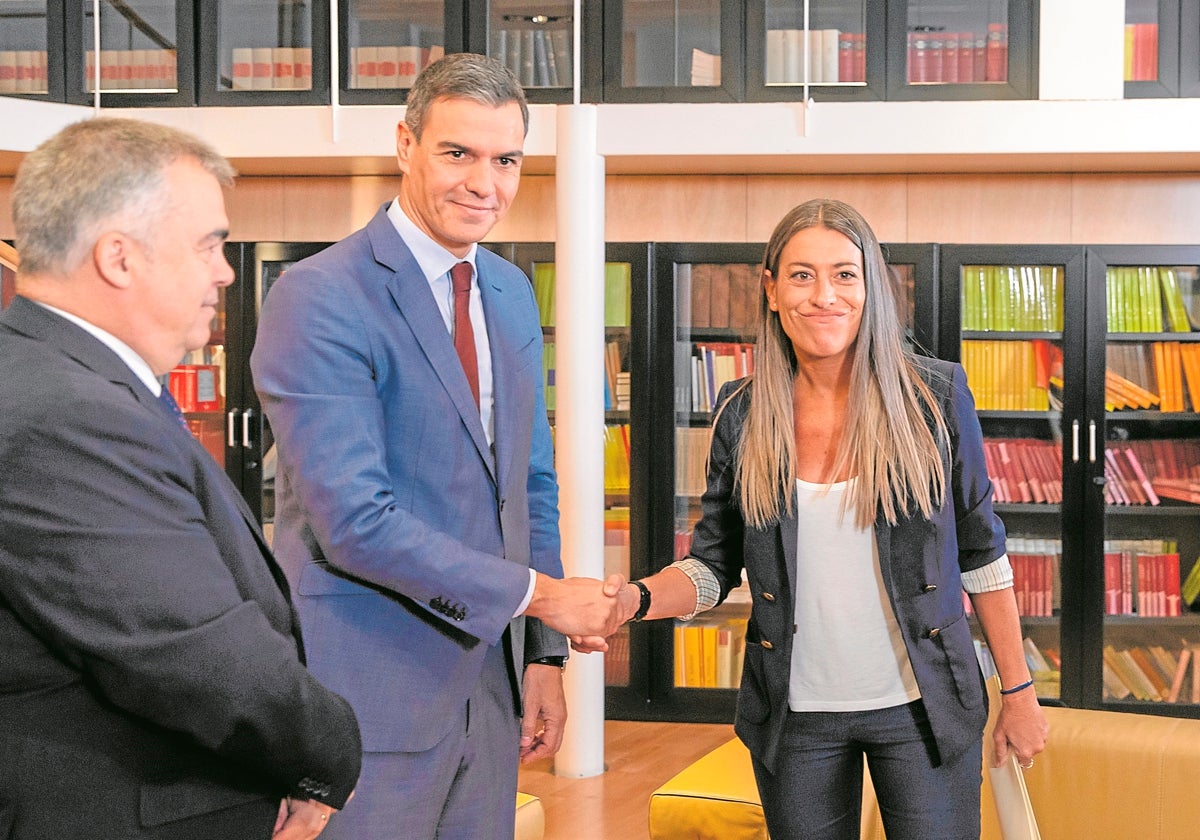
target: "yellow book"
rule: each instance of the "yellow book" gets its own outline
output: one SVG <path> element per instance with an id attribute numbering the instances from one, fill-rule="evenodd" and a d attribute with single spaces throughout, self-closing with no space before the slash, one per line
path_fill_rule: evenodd
<path id="1" fill-rule="evenodd" d="M 674 681 L 676 687 L 684 687 L 688 686 L 685 663 L 686 655 L 686 646 L 685 625 L 676 622 L 674 626 Z"/>
<path id="2" fill-rule="evenodd" d="M 684 647 L 684 665 L 686 685 L 690 687 L 703 687 L 703 638 L 699 627 L 692 625 L 684 625 L 683 632 L 685 638 Z"/>
<path id="3" fill-rule="evenodd" d="M 718 688 L 718 625 L 714 623 L 705 623 L 697 628 L 701 639 L 702 660 L 701 665 L 701 686 L 708 688 Z"/>

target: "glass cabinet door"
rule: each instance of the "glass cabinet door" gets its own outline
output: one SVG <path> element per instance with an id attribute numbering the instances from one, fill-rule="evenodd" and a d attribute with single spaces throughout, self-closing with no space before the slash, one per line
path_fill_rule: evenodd
<path id="1" fill-rule="evenodd" d="M 199 97 L 200 105 L 265 104 L 321 104 L 329 101 L 329 55 L 328 4 L 289 0 L 266 4 L 249 0 L 220 0 L 200 4 Z"/>
<path id="2" fill-rule="evenodd" d="M 747 98 L 753 100 L 800 99 L 807 83 L 809 95 L 818 100 L 858 100 L 883 98 L 884 93 L 884 30 L 886 17 L 880 4 L 869 5 L 865 0 L 811 0 L 805 20 L 805 3 L 794 0 L 767 0 L 747 5 Z"/>
<path id="3" fill-rule="evenodd" d="M 226 363 L 228 300 L 231 286 L 219 290 L 219 301 L 210 339 L 204 347 L 190 352 L 164 379 L 164 383 L 179 406 L 192 434 L 222 467 L 227 469 L 225 412 L 227 401 L 228 372 Z"/>
<path id="4" fill-rule="evenodd" d="M 665 3 L 648 0 L 624 0 L 617 3 L 605 4 L 605 33 L 614 33 L 611 39 L 607 35 L 604 52 L 605 71 L 604 97 L 606 101 L 735 101 L 742 97 L 741 49 L 740 43 L 741 4 L 721 3 L 716 0 L 687 0 L 683 2 Z"/>
<path id="5" fill-rule="evenodd" d="M 1164 706 L 1200 703 L 1200 675 L 1192 661 L 1200 652 L 1200 423 L 1200 252 L 1194 248 L 1141 248 L 1095 248 L 1094 287 L 1103 289 L 1103 362 L 1103 450 L 1095 470 L 1103 500 L 1103 568 L 1104 590 L 1101 700 L 1124 705 L 1155 704 L 1142 710 L 1160 711 Z"/>
<path id="6" fill-rule="evenodd" d="M 1082 318 L 1066 319 L 1063 313 L 1083 310 L 1083 253 L 1071 248 L 1021 248 L 956 246 L 940 249 L 944 317 L 957 319 L 957 325 L 944 325 L 943 357 L 963 364 L 983 431 L 985 459 L 993 488 L 993 506 L 1005 525 L 1027 660 L 1040 698 L 1060 698 L 1065 664 L 1079 671 L 1079 657 L 1067 645 L 1062 629 L 1063 620 L 1082 621 L 1082 594 L 1078 587 L 1064 593 L 1064 584 L 1083 563 L 1077 535 L 1064 528 L 1065 521 L 1078 522 L 1077 464 L 1063 473 L 1075 433 L 1064 433 L 1064 416 L 1077 417 L 1082 405 Z M 985 676 L 995 667 L 979 626 L 973 627 Z"/>
<path id="7" fill-rule="evenodd" d="M 573 3 L 564 1 L 535 3 L 519 0 L 477 0 L 478 9 L 471 12 L 470 20 L 486 19 L 487 29 L 477 37 L 473 29 L 471 49 L 486 53 L 505 64 L 521 83 L 530 102 L 571 102 L 576 62 L 581 59 L 574 54 L 574 26 Z M 584 7 L 584 44 L 586 49 L 589 35 L 598 46 L 603 17 Z M 581 66 L 581 83 L 587 85 L 586 68 Z"/>
<path id="8" fill-rule="evenodd" d="M 1027 0 L 909 0 L 888 5 L 892 16 L 888 79 L 889 99 L 988 99 L 1033 98 L 1035 81 L 1032 70 L 1036 53 L 1033 5 Z"/>
<path id="9" fill-rule="evenodd" d="M 151 105 L 195 105 L 192 78 L 194 32 L 192 3 L 173 0 L 139 0 L 135 2 L 118 2 L 111 0 L 99 3 L 99 20 L 97 24 L 91 0 L 75 0 L 75 13 L 66 21 L 68 42 L 75 46 L 68 54 L 68 102 L 87 103 L 93 102 L 98 82 L 103 104 L 112 107 Z M 97 26 L 99 31 L 99 57 L 97 61 L 95 42 Z"/>
<path id="10" fill-rule="evenodd" d="M 400 103 L 422 69 L 448 51 L 455 52 L 462 50 L 462 8 L 457 3 L 429 2 L 386 3 L 379 0 L 351 0 L 340 5 L 342 46 L 341 101 L 348 103 Z"/>
<path id="11" fill-rule="evenodd" d="M 63 93 L 62 56 L 62 8 L 60 2 L 30 2 L 26 0 L 0 0 L 0 95 L 13 95 L 62 101 Z"/>
<path id="12" fill-rule="evenodd" d="M 1170 97 L 1178 95 L 1180 60 L 1179 17 L 1181 4 L 1176 0 L 1126 0 L 1123 77 L 1125 82 L 1125 97 L 1130 98 L 1153 97 Z"/>

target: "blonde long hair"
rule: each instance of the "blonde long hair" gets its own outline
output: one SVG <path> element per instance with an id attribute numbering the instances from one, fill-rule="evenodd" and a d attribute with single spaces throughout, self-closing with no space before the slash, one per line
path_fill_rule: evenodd
<path id="1" fill-rule="evenodd" d="M 780 220 L 766 248 L 763 266 L 777 278 L 782 250 L 798 231 L 819 226 L 842 233 L 862 251 L 866 297 L 852 366 L 846 427 L 838 446 L 833 471 L 857 477 L 854 489 L 847 501 L 859 528 L 870 527 L 879 511 L 893 525 L 914 506 L 927 518 L 944 502 L 947 482 L 940 449 L 948 449 L 949 435 L 943 414 L 904 342 L 893 288 L 879 243 L 865 219 L 851 206 L 832 199 L 816 199 L 797 206 Z M 792 512 L 793 492 L 797 476 L 793 415 L 793 385 L 797 372 L 797 358 L 777 312 L 770 311 L 764 290 L 760 296 L 757 352 L 747 415 L 738 447 L 736 486 L 746 524 L 760 528 Z"/>

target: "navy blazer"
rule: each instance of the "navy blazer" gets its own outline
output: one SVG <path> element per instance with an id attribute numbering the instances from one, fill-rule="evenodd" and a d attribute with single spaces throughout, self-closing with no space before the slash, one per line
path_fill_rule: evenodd
<path id="1" fill-rule="evenodd" d="M 252 361 L 253 377 L 278 443 L 274 550 L 295 585 L 311 669 L 326 683 L 349 699 L 362 725 L 365 750 L 388 752 L 428 750 L 444 736 L 452 719 L 445 711 L 462 706 L 478 680 L 487 646 L 499 644 L 509 628 L 508 662 L 516 712 L 524 663 L 542 656 L 567 654 L 566 640 L 533 619 L 512 619 L 529 586 L 529 568 L 562 577 L 553 450 L 543 395 L 542 332 L 530 281 L 518 268 L 483 248 L 477 250 L 476 266 L 491 350 L 494 384 L 494 449 L 488 446 L 476 404 L 428 282 L 382 206 L 365 228 L 287 270 L 265 300 Z"/>
<path id="2" fill-rule="evenodd" d="M 980 739 L 987 715 L 986 694 L 963 604 L 960 572 L 985 566 L 1005 553 L 1005 528 L 991 508 L 992 488 L 985 466 L 980 425 L 961 365 L 918 357 L 917 367 L 937 398 L 950 434 L 950 449 L 941 453 L 948 483 L 946 503 L 930 517 L 905 516 L 893 527 L 879 514 L 874 525 L 882 576 L 907 649 L 942 761 L 949 760 Z M 745 527 L 734 491 L 734 460 L 753 385 L 738 390 L 744 379 L 724 386 L 717 403 L 724 406 L 714 430 L 701 518 L 694 532 L 691 555 L 708 565 L 721 583 L 721 600 L 740 583 L 743 565 L 747 573 L 752 602 L 741 687 L 738 696 L 735 729 L 752 753 L 769 768 L 776 766 L 779 742 L 788 709 L 788 687 L 794 635 L 797 522 L 789 515 L 760 529 Z"/>
<path id="3" fill-rule="evenodd" d="M 221 468 L 112 350 L 79 326 L 19 296 L 0 318 L 0 794 L 0 838 L 165 836 L 212 840 L 212 821 L 227 809 L 249 810 L 238 836 L 267 836 L 281 797 L 300 789 L 341 808 L 357 780 L 361 751 L 354 715 L 346 702 L 322 686 L 304 667 L 302 643 L 287 585 L 246 505 Z"/>

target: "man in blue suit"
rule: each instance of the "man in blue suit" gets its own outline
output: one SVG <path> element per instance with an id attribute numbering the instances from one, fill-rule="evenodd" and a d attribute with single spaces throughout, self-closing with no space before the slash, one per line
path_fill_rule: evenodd
<path id="1" fill-rule="evenodd" d="M 275 549 L 294 580 L 313 672 L 351 701 L 363 728 L 364 766 L 356 797 L 330 827 L 328 836 L 350 840 L 511 839 L 518 759 L 534 760 L 558 750 L 566 711 L 560 677 L 569 635 L 608 635 L 618 627 L 617 603 L 593 580 L 561 580 L 556 478 L 542 386 L 542 333 L 530 283 L 518 268 L 476 245 L 506 213 L 518 186 L 529 113 L 520 86 L 503 66 L 485 56 L 455 53 L 426 68 L 409 94 L 405 118 L 396 131 L 401 190 L 362 230 L 288 270 L 266 299 L 252 361 L 253 376 L 279 447 Z"/>

